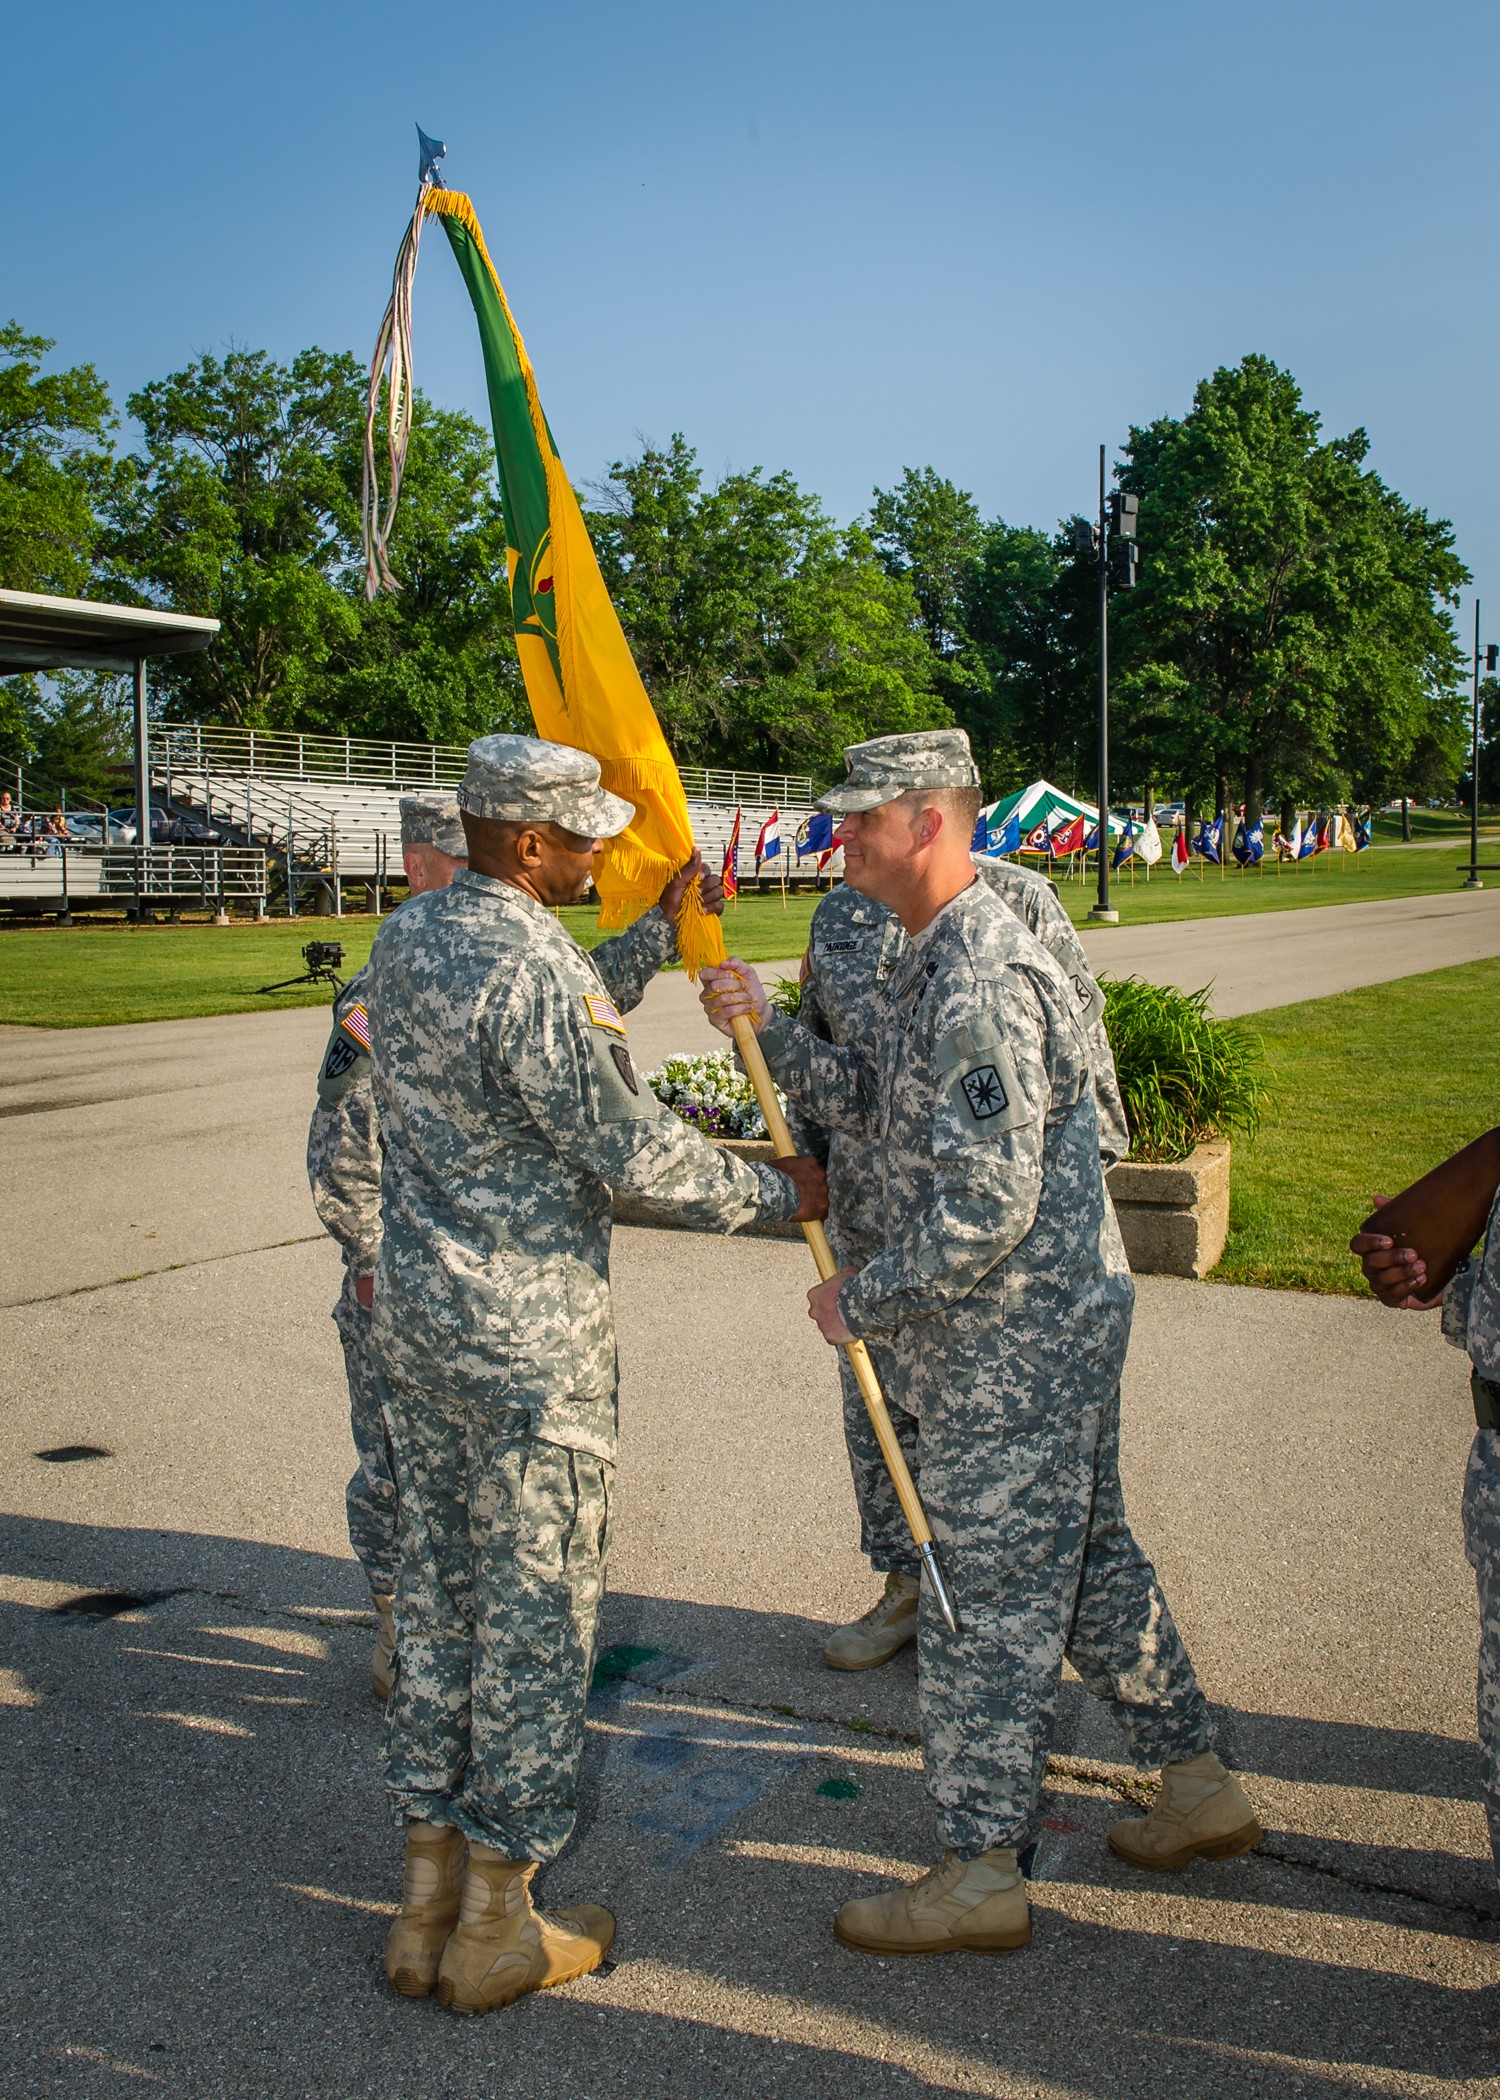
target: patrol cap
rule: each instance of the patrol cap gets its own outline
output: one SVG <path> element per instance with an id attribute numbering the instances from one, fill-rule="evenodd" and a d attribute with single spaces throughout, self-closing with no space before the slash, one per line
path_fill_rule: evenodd
<path id="1" fill-rule="evenodd" d="M 978 787 L 981 779 L 964 730 L 954 728 L 883 736 L 845 749 L 846 779 L 817 800 L 817 809 L 834 814 L 861 813 L 892 801 L 913 789 L 944 787 Z"/>
<path id="2" fill-rule="evenodd" d="M 469 746 L 466 773 L 457 793 L 460 809 L 479 818 L 525 823 L 554 823 L 584 837 L 613 837 L 624 831 L 635 815 L 635 806 L 601 788 L 599 762 L 587 753 L 568 746 L 513 734 L 496 734 L 475 740 Z"/>
<path id="3" fill-rule="evenodd" d="M 405 794 L 399 799 L 402 847 L 430 846 L 452 858 L 467 858 L 468 846 L 460 819 L 458 800 L 453 794 Z"/>

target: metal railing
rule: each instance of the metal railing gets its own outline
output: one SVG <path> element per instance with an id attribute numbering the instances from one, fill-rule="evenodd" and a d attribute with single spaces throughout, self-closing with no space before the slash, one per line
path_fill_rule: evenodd
<path id="1" fill-rule="evenodd" d="M 277 731 L 243 730 L 222 724 L 157 725 L 151 732 L 151 764 L 165 776 L 175 772 L 258 774 L 411 787 L 456 785 L 462 777 L 467 759 L 467 745 L 431 745 Z M 689 799 L 740 804 L 808 806 L 813 796 L 813 777 L 684 766 L 679 770 Z"/>
<path id="2" fill-rule="evenodd" d="M 193 896 L 205 904 L 221 899 L 252 898 L 262 903 L 267 893 L 267 855 L 260 848 L 151 846 L 108 849 L 100 858 L 99 894 L 179 899 Z"/>

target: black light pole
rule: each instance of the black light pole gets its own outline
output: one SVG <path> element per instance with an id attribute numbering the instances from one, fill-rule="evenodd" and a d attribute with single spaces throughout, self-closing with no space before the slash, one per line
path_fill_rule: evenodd
<path id="1" fill-rule="evenodd" d="M 1099 813 L 1097 836 L 1098 849 L 1097 898 L 1088 918 L 1095 923 L 1118 923 L 1119 914 L 1110 904 L 1108 835 L 1109 777 L 1108 738 L 1108 658 L 1109 522 L 1106 491 L 1106 446 L 1099 445 L 1099 473 L 1097 559 L 1100 650 L 1098 751 L 1098 791 Z"/>
<path id="2" fill-rule="evenodd" d="M 1140 554 L 1136 539 L 1140 499 L 1130 492 L 1106 493 L 1106 446 L 1099 445 L 1099 507 L 1097 527 L 1079 519 L 1075 526 L 1075 545 L 1082 551 L 1093 551 L 1097 561 L 1100 669 L 1099 677 L 1098 776 L 1099 815 L 1097 837 L 1099 859 L 1097 900 L 1087 916 L 1092 923 L 1118 923 L 1119 913 L 1111 906 L 1109 885 L 1108 608 L 1110 588 L 1135 588 Z"/>
<path id="3" fill-rule="evenodd" d="M 1470 863 L 1463 888 L 1473 890 L 1483 889 L 1478 860 L 1479 812 L 1480 679 L 1481 652 L 1480 633 L 1480 601 L 1476 596 L 1474 638 L 1471 742 L 1471 844 Z"/>

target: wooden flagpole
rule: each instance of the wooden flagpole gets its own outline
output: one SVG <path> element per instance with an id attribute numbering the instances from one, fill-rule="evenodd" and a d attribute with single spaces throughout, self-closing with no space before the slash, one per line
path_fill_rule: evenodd
<path id="1" fill-rule="evenodd" d="M 897 1436 L 866 1343 L 857 1339 L 842 1345 L 851 1365 L 885 1463 L 931 1585 L 934 1598 L 950 1631 L 960 1632 L 960 1623 L 949 1591 L 932 1531 Z M 748 1014 L 732 1018 L 733 1038 L 758 1100 L 777 1157 L 793 1157 L 797 1151 L 778 1099 L 772 1077 Z M 802 1227 L 821 1280 L 828 1281 L 839 1269 L 821 1222 L 804 1222 Z"/>

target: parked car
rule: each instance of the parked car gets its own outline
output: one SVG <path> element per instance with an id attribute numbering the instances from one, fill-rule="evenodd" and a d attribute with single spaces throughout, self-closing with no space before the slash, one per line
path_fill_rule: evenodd
<path id="1" fill-rule="evenodd" d="M 164 843 L 188 846 L 214 846 L 224 843 L 224 831 L 197 815 L 186 814 L 172 817 L 160 835 Z M 153 811 L 153 838 L 156 835 Z"/>
<path id="2" fill-rule="evenodd" d="M 122 842 L 136 844 L 139 834 L 138 814 L 135 806 L 110 812 L 111 826 L 119 825 Z M 151 843 L 162 843 L 171 818 L 167 811 L 153 805 L 150 814 Z"/>

